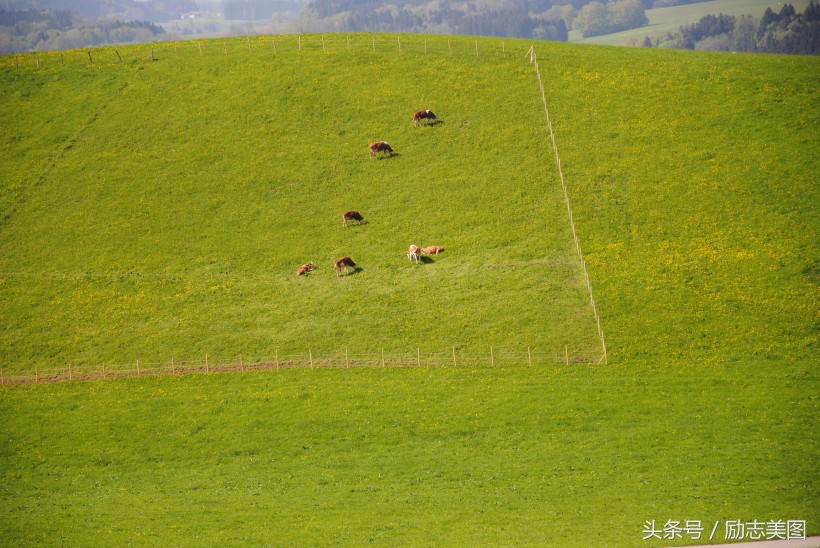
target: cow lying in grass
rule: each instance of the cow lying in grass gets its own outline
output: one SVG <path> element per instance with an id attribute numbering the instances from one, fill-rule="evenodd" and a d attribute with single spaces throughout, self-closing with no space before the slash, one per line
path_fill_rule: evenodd
<path id="1" fill-rule="evenodd" d="M 300 266 L 297 270 L 297 276 L 307 275 L 308 274 L 312 272 L 315 268 L 315 264 L 312 262 Z"/>
<path id="2" fill-rule="evenodd" d="M 421 252 L 426 255 L 437 255 L 440 253 L 444 252 L 444 248 L 440 246 L 429 246 L 422 249 Z"/>

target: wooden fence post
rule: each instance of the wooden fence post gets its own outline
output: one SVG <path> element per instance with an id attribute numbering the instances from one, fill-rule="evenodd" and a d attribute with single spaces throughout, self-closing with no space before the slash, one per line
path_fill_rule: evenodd
<path id="1" fill-rule="evenodd" d="M 240 355 L 239 357 L 240 361 L 240 368 L 243 373 L 245 369 L 244 368 L 243 358 L 241 354 Z"/>
<path id="2" fill-rule="evenodd" d="M 298 35 L 298 48 L 300 52 L 301 50 L 301 35 L 302 34 Z"/>
<path id="3" fill-rule="evenodd" d="M 456 351 L 454 345 L 452 348 L 452 352 L 454 364 L 457 368 Z"/>
<path id="4" fill-rule="evenodd" d="M 87 50 L 87 52 L 90 63 L 91 64 L 93 65 L 93 61 L 92 57 L 91 52 L 90 50 Z"/>
<path id="5" fill-rule="evenodd" d="M 506 57 L 505 44 L 504 40 L 503 42 L 502 40 L 502 53 L 503 57 Z"/>
<path id="6" fill-rule="evenodd" d="M 491 366 L 494 366 L 494 354 L 492 345 L 490 346 L 491 360 Z"/>
<path id="7" fill-rule="evenodd" d="M 206 372 L 209 373 L 209 362 L 208 355 L 206 352 L 205 356 L 205 360 Z"/>
<path id="8" fill-rule="evenodd" d="M 350 41 L 349 36 L 346 36 L 347 46 L 348 51 L 350 51 Z"/>
<path id="9" fill-rule="evenodd" d="M 528 366 L 532 366 L 532 362 L 531 351 L 530 347 L 528 346 L 527 350 L 528 352 Z"/>
<path id="10" fill-rule="evenodd" d="M 417 347 L 417 364 L 420 368 L 421 365 L 420 358 L 420 348 Z"/>
<path id="11" fill-rule="evenodd" d="M 61 61 L 61 65 L 62 65 L 66 64 L 64 62 L 64 56 L 62 52 L 60 55 Z"/>
<path id="12" fill-rule="evenodd" d="M 477 41 L 475 41 L 476 58 L 477 57 L 479 57 L 479 50 Z"/>
<path id="13" fill-rule="evenodd" d="M 381 351 L 382 367 L 385 367 L 385 360 L 384 349 L 382 346 Z"/>
<path id="14" fill-rule="evenodd" d="M 137 372 L 137 376 L 140 377 L 141 375 L 140 367 L 140 363 L 138 359 L 136 362 Z"/>
<path id="15" fill-rule="evenodd" d="M 312 350 L 310 348 L 309 350 L 309 355 L 310 367 L 313 368 L 314 366 L 312 354 Z"/>
<path id="16" fill-rule="evenodd" d="M 279 369 L 279 365 L 278 348 L 275 352 L 275 365 L 276 369 Z"/>
<path id="17" fill-rule="evenodd" d="M 105 364 L 103 364 L 102 367 L 102 377 L 105 381 L 106 377 L 106 373 Z"/>
<path id="18" fill-rule="evenodd" d="M 323 51 L 326 51 L 325 46 L 325 39 L 324 34 L 321 35 L 321 39 L 322 47 Z"/>
<path id="19" fill-rule="evenodd" d="M 345 354 L 345 366 L 348 367 L 349 367 L 349 361 L 348 350 L 346 347 Z"/>

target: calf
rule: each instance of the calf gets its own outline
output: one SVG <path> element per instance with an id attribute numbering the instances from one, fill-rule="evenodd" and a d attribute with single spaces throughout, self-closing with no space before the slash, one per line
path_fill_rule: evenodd
<path id="1" fill-rule="evenodd" d="M 307 275 L 308 274 L 312 272 L 315 268 L 314 262 L 310 262 L 301 266 L 297 269 L 297 276 Z"/>
<path id="2" fill-rule="evenodd" d="M 418 263 L 420 260 L 420 249 L 417 245 L 413 244 L 409 248 L 407 255 L 411 261 L 415 260 Z"/>
<path id="3" fill-rule="evenodd" d="M 382 141 L 377 141 L 379 142 L 374 142 L 369 145 L 371 159 L 376 158 L 377 154 L 381 152 L 387 155 L 392 156 L 394 151 L 390 145 L 386 142 Z"/>
<path id="4" fill-rule="evenodd" d="M 429 246 L 422 249 L 422 253 L 426 255 L 438 255 L 438 254 L 443 252 L 444 248 L 440 246 Z"/>
<path id="5" fill-rule="evenodd" d="M 431 120 L 436 121 L 439 119 L 437 117 L 431 110 L 427 109 L 425 110 L 421 110 L 414 112 L 413 117 L 414 125 L 419 126 L 421 120 L 425 120 L 425 124 L 427 124 L 427 120 Z"/>
<path id="6" fill-rule="evenodd" d="M 337 274 L 337 276 L 341 276 L 343 269 L 346 275 L 348 268 L 355 268 L 357 265 L 350 257 L 346 256 L 335 260 L 335 267 Z"/>
<path id="7" fill-rule="evenodd" d="M 343 213 L 343 226 L 347 227 L 348 221 L 357 221 L 359 225 L 365 222 L 361 214 L 357 211 L 350 210 L 352 211 L 347 211 Z"/>

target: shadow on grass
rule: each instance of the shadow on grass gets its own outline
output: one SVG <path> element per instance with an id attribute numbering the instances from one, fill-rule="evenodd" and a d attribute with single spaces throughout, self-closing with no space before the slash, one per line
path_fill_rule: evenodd
<path id="1" fill-rule="evenodd" d="M 361 267 L 357 266 L 352 269 L 353 270 L 348 270 L 344 272 L 342 276 L 338 276 L 341 278 L 353 275 L 356 275 L 360 273 L 364 269 Z"/>

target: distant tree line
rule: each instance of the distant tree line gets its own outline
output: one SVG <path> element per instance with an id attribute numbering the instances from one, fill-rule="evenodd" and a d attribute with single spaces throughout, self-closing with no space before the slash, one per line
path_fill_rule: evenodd
<path id="1" fill-rule="evenodd" d="M 30 10 L 55 12 L 60 11 L 69 11 L 74 14 L 95 18 L 103 18 L 119 19 L 125 21 L 135 20 L 157 22 L 178 18 L 183 13 L 198 10 L 197 0 L 24 0 L 0 0 L 0 10 L 11 11 L 25 11 Z"/>
<path id="2" fill-rule="evenodd" d="M 820 4 L 812 0 L 804 13 L 797 13 L 792 5 L 786 3 L 777 14 L 769 7 L 760 20 L 748 15 L 737 17 L 723 14 L 703 16 L 696 24 L 680 26 L 679 30 L 654 39 L 648 36 L 644 40 L 644 47 L 655 47 L 725 51 L 819 55 L 820 51 Z"/>
<path id="3" fill-rule="evenodd" d="M 164 29 L 147 21 L 134 21 L 106 20 L 89 18 L 66 11 L 30 10 L 12 11 L 0 10 L 0 54 L 68 49 L 113 44 L 150 42 L 165 33 Z"/>
<path id="4" fill-rule="evenodd" d="M 299 12 L 300 4 L 292 0 L 225 0 L 223 4 L 223 15 L 226 20 L 254 20 L 269 19 L 276 13 L 288 12 L 295 13 Z"/>
<path id="5" fill-rule="evenodd" d="M 568 25 L 560 13 L 547 11 L 559 4 L 557 0 L 480 0 L 472 1 L 450 0 L 407 0 L 391 2 L 369 0 L 314 0 L 303 9 L 300 25 L 302 30 L 309 31 L 331 30 L 343 32 L 422 32 L 507 37 L 522 37 L 566 41 L 568 37 Z M 562 6 L 568 0 L 560 0 Z"/>
<path id="6" fill-rule="evenodd" d="M 581 31 L 584 37 L 598 36 L 641 27 L 649 23 L 641 0 L 619 0 L 606 4 L 594 1 L 582 7 L 573 23 L 573 28 Z"/>

